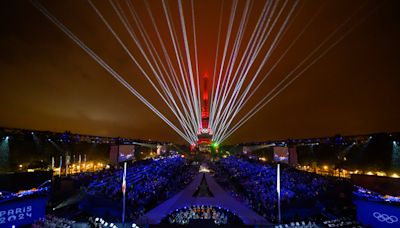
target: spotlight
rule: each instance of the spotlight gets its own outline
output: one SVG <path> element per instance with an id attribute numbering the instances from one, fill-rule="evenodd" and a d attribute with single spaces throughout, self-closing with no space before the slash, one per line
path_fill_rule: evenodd
<path id="1" fill-rule="evenodd" d="M 217 142 L 213 142 L 215 143 L 212 143 L 212 147 L 214 148 L 218 148 L 219 144 Z"/>
<path id="2" fill-rule="evenodd" d="M 7 136 L 6 135 L 5 140 L 9 140 L 9 136 Z"/>

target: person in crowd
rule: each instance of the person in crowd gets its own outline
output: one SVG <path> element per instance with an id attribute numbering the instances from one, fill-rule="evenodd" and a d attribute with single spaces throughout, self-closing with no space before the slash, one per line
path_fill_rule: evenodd
<path id="1" fill-rule="evenodd" d="M 190 220 L 208 220 L 212 219 L 215 224 L 220 225 L 225 225 L 229 222 L 233 222 L 229 220 L 237 220 L 236 216 L 231 213 L 226 211 L 223 209 L 218 207 L 199 205 L 195 205 L 190 207 L 177 210 L 168 216 L 168 220 L 170 224 L 187 225 L 190 223 Z"/>

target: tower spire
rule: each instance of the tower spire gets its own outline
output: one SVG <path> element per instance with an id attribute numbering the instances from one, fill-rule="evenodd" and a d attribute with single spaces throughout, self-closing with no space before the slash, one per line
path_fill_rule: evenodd
<path id="1" fill-rule="evenodd" d="M 200 128 L 198 132 L 198 147 L 200 151 L 205 152 L 209 152 L 210 150 L 212 135 L 212 130 L 210 129 L 209 122 L 209 103 L 208 82 L 209 76 L 207 72 L 206 71 L 203 75 L 202 79 L 203 83 L 202 102 L 201 111 L 201 117 L 202 119 Z"/>

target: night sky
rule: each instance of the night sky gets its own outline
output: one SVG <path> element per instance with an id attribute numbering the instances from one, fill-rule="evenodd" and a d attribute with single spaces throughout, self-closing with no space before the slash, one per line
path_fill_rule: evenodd
<path id="1" fill-rule="evenodd" d="M 289 28 L 273 53 L 270 60 L 261 70 L 265 73 L 280 56 L 291 41 L 302 29 L 313 15 L 321 9 L 315 20 L 238 116 L 242 116 L 283 78 L 333 31 L 360 7 L 360 11 L 328 45 L 332 43 L 349 28 L 367 16 L 366 20 L 355 29 L 291 85 L 227 140 L 227 143 L 279 139 L 332 136 L 336 134 L 348 135 L 400 130 L 400 1 L 394 0 L 349 1 L 345 0 L 313 1 L 300 0 Z M 5 127 L 57 131 L 69 130 L 75 133 L 183 142 L 185 141 L 119 83 L 26 0 L 6 0 L 0 2 L 0 126 Z M 136 89 L 164 114 L 176 123 L 171 114 L 156 93 L 114 38 L 90 7 L 86 1 L 43 1 L 39 1 L 117 71 Z M 199 56 L 199 71 L 212 73 L 214 68 L 221 0 L 195 0 L 196 28 Z M 120 34 L 123 40 L 128 43 L 129 37 L 108 2 L 94 0 L 96 5 Z M 163 37 L 170 37 L 163 14 L 161 1 L 153 0 L 149 3 Z M 156 38 L 143 1 L 134 0 L 133 3 L 155 43 Z M 251 30 L 254 26 L 265 1 L 255 0 L 244 41 L 248 39 Z M 232 0 L 224 0 L 223 24 L 225 32 Z M 179 26 L 177 1 L 168 0 L 175 23 Z M 183 0 L 183 5 L 190 25 L 190 1 Z M 139 56 L 139 52 L 132 41 L 130 45 L 135 56 Z M 239 1 L 238 13 L 243 11 L 245 1 Z M 138 57 L 145 69 L 150 70 L 143 59 Z M 168 45 L 168 50 L 172 55 L 172 45 Z"/>

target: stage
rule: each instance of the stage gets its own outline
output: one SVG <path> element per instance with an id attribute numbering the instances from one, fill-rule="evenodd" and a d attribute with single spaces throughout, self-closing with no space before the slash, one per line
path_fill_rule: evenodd
<path id="1" fill-rule="evenodd" d="M 155 208 L 151 210 L 139 219 L 138 224 L 160 224 L 162 220 L 172 212 L 178 209 L 195 205 L 206 205 L 224 208 L 238 216 L 242 220 L 245 225 L 273 225 L 264 218 L 235 199 L 226 192 L 222 188 L 209 173 L 199 173 L 191 183 L 183 190 L 167 201 Z M 212 194 L 212 197 L 194 197 L 196 191 L 202 180 L 204 174 L 209 188 Z"/>

